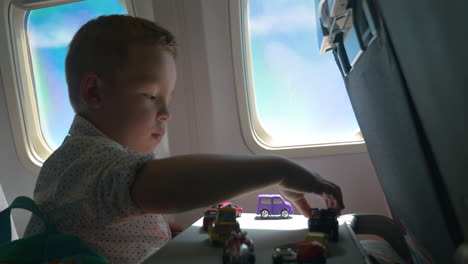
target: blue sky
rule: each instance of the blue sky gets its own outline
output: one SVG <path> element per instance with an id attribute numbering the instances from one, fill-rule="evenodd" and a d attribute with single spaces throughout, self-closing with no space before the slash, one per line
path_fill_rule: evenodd
<path id="1" fill-rule="evenodd" d="M 62 142 L 68 131 L 74 116 L 74 113 L 69 102 L 65 74 L 64 64 L 68 45 L 76 31 L 86 22 L 100 15 L 117 14 L 122 14 L 126 12 L 118 0 L 88 0 L 84 1 L 35 10 L 28 13 L 28 18 L 26 23 L 28 40 L 32 57 L 32 63 L 34 75 L 36 96 L 38 104 L 38 109 L 42 133 L 47 143 L 52 149 L 56 149 Z"/>
<path id="2" fill-rule="evenodd" d="M 255 98 L 258 114 L 262 125 L 269 134 L 287 144 L 322 143 L 356 139 L 352 136 L 359 130 L 340 74 L 331 54 L 320 55 L 317 39 L 314 4 L 313 0 L 249 0 L 249 29 L 251 44 Z"/>

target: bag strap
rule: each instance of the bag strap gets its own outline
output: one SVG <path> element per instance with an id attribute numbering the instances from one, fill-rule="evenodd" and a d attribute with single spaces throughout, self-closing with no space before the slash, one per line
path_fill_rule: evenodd
<path id="1" fill-rule="evenodd" d="M 31 212 L 38 217 L 44 222 L 47 232 L 51 232 L 55 231 L 55 227 L 47 223 L 46 219 L 36 204 L 30 197 L 20 196 L 15 199 L 8 208 L 0 212 L 0 245 L 11 241 L 12 238 L 11 233 L 11 210 L 16 208 L 23 209 Z"/>

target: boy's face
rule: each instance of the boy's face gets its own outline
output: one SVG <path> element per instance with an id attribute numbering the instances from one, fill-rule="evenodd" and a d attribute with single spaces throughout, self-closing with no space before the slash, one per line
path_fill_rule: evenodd
<path id="1" fill-rule="evenodd" d="M 149 45 L 136 45 L 130 49 L 127 65 L 123 69 L 119 69 L 117 74 L 111 82 L 102 82 L 103 87 L 101 124 L 100 128 L 108 137 L 133 150 L 145 153 L 152 153 L 164 136 L 167 124 L 171 117 L 168 111 L 168 106 L 174 91 L 176 79 L 176 68 L 174 58 L 164 49 Z"/>

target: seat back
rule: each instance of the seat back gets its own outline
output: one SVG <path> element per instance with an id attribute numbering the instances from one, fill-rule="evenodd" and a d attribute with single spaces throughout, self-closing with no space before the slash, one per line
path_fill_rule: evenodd
<path id="1" fill-rule="evenodd" d="M 394 221 L 405 232 L 405 240 L 410 247 L 410 255 L 414 263 L 451 263 L 456 249 L 463 241 L 463 229 L 467 230 L 467 221 L 463 221 L 468 199 L 460 190 L 467 186 L 465 173 L 467 169 L 468 147 L 466 139 L 466 118 L 467 108 L 464 102 L 468 99 L 464 74 L 455 75 L 450 79 L 458 79 L 450 85 L 427 84 L 424 80 L 433 78 L 427 74 L 417 75 L 419 82 L 414 81 L 415 71 L 403 71 L 402 61 L 409 62 L 404 58 L 398 57 L 393 39 L 383 14 L 391 9 L 394 1 L 372 0 L 348 0 L 349 5 L 341 6 L 344 11 L 352 8 L 352 17 L 348 17 L 341 30 L 334 28 L 340 23 L 329 23 L 330 28 L 324 31 L 325 40 L 334 40 L 332 48 L 338 65 L 343 75 L 349 97 L 367 147 L 371 159 L 387 199 Z M 458 31 L 446 32 L 445 39 L 438 39 L 449 43 L 458 43 L 460 38 Z M 413 68 L 425 68 L 424 59 L 417 57 L 412 62 Z M 429 4 L 424 4 L 417 11 L 434 11 Z M 440 70 L 437 74 L 440 79 L 449 76 L 450 72 Z M 363 51 L 357 55 L 349 54 L 357 45 Z M 452 128 L 440 137 L 436 137 L 441 128 Z M 426 41 L 419 35 L 421 46 L 435 45 Z M 449 57 L 449 50 L 438 49 L 436 52 Z M 426 118 L 435 108 L 439 114 L 433 118 Z M 434 27 L 446 25 L 444 20 L 438 20 Z M 323 4 L 330 2 L 340 3 L 344 1 L 319 0 Z M 440 100 L 434 100 L 434 92 L 440 95 Z M 458 120 L 457 125 L 450 127 L 452 120 Z M 460 144 L 447 144 L 453 139 Z M 463 136 L 447 138 L 450 134 Z M 326 26 L 329 18 L 321 22 Z M 355 42 L 350 41 L 353 36 L 357 36 Z M 465 211 L 456 209 L 461 208 L 464 202 Z M 406 18 L 405 23 L 410 23 L 412 19 Z M 410 38 L 418 40 L 413 33 Z M 322 8 L 323 12 L 327 13 L 327 8 Z M 352 23 L 352 27 L 348 27 L 346 23 Z M 404 8 L 400 7 L 398 11 L 403 12 Z M 436 4 L 441 1 L 431 1 Z M 413 54 L 418 49 L 412 49 Z M 464 51 L 460 47 L 457 51 Z M 451 63 L 446 67 L 453 67 Z"/>

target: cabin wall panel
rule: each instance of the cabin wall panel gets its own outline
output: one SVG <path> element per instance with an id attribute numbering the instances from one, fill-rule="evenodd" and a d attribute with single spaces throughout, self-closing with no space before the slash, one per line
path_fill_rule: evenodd
<path id="1" fill-rule="evenodd" d="M 23 166 L 16 152 L 12 131 L 11 124 L 6 103 L 6 100 L 3 82 L 0 74 L 0 157 L 0 183 L 4 191 L 7 200 L 9 205 L 17 196 L 27 196 L 32 197 L 37 175 L 31 172 Z M 29 220 L 30 214 L 21 210 L 13 210 L 13 220 L 19 236 L 22 237 L 25 228 Z"/>

